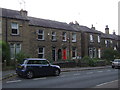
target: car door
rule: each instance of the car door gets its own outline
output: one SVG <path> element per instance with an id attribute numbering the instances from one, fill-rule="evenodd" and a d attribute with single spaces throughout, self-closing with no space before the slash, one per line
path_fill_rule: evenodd
<path id="1" fill-rule="evenodd" d="M 42 73 L 45 75 L 51 75 L 53 71 L 53 69 L 50 64 L 47 60 L 40 61 L 42 62 Z"/>

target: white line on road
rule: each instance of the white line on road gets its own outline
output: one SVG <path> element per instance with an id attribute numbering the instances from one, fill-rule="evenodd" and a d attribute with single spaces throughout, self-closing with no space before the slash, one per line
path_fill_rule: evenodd
<path id="1" fill-rule="evenodd" d="M 76 75 L 80 75 L 78 72 L 77 74 L 73 74 Z"/>
<path id="2" fill-rule="evenodd" d="M 36 78 L 32 80 L 43 80 L 47 78 L 45 77 L 43 78 Z"/>
<path id="3" fill-rule="evenodd" d="M 104 72 L 102 71 L 97 71 L 100 72 Z"/>
<path id="4" fill-rule="evenodd" d="M 112 70 L 108 70 L 106 71 L 110 71 Z"/>
<path id="5" fill-rule="evenodd" d="M 14 81 L 8 81 L 5 83 L 12 83 L 17 82 L 21 82 L 23 80 L 16 80 Z"/>
<path id="6" fill-rule="evenodd" d="M 89 73 L 85 73 L 88 74 L 92 74 L 94 72 L 87 72 Z"/>
<path id="7" fill-rule="evenodd" d="M 103 83 L 95 86 L 100 86 L 111 83 L 118 81 L 119 80 L 114 80 L 114 81 Z"/>

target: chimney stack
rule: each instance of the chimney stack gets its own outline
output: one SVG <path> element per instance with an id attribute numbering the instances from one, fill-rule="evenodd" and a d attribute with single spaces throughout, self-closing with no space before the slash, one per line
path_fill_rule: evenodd
<path id="1" fill-rule="evenodd" d="M 28 12 L 25 10 L 21 9 L 20 12 L 21 15 L 25 17 L 27 16 Z"/>
<path id="2" fill-rule="evenodd" d="M 106 25 L 105 32 L 107 34 L 109 34 L 109 30 L 108 25 Z"/>
<path id="3" fill-rule="evenodd" d="M 115 30 L 113 30 L 113 35 L 116 35 Z"/>
<path id="4" fill-rule="evenodd" d="M 94 28 L 93 23 L 91 29 L 94 30 L 95 30 L 95 26 Z"/>

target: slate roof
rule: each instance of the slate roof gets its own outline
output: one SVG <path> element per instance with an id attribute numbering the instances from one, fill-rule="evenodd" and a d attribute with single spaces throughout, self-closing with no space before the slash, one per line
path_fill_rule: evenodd
<path id="1" fill-rule="evenodd" d="M 110 39 L 119 40 L 118 35 L 108 34 L 106 34 L 102 33 L 101 36 L 103 38 Z"/>
<path id="2" fill-rule="evenodd" d="M 80 25 L 72 24 L 71 26 L 75 29 L 79 31 L 80 31 L 88 33 L 94 33 L 101 34 L 101 32 L 96 30 L 90 29 L 89 27 Z"/>
<path id="3" fill-rule="evenodd" d="M 68 24 L 63 22 L 54 21 L 45 19 L 36 18 L 32 17 L 28 17 L 30 21 L 29 20 L 29 25 L 38 26 L 46 27 L 51 28 L 62 29 L 67 30 L 71 30 L 74 31 L 72 30 L 77 31 Z"/>
<path id="4" fill-rule="evenodd" d="M 21 11 L 12 10 L 8 9 L 0 8 L 1 11 L 2 9 L 2 14 L 0 14 L 0 17 L 12 18 L 15 19 L 28 20 L 28 18 L 21 15 L 20 12 Z"/>

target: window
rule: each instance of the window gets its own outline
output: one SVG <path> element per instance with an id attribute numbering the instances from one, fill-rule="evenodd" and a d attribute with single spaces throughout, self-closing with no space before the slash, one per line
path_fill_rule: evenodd
<path id="1" fill-rule="evenodd" d="M 98 36 L 98 43 L 100 43 L 100 36 Z"/>
<path id="2" fill-rule="evenodd" d="M 21 50 L 21 44 L 16 44 L 16 54 L 18 54 Z"/>
<path id="3" fill-rule="evenodd" d="M 42 47 L 38 49 L 38 58 L 44 58 L 44 48 Z"/>
<path id="4" fill-rule="evenodd" d="M 62 40 L 64 41 L 68 40 L 66 39 L 67 35 L 66 37 L 66 32 L 63 32 L 62 35 Z"/>
<path id="5" fill-rule="evenodd" d="M 90 35 L 90 42 L 93 42 L 93 35 Z"/>
<path id="6" fill-rule="evenodd" d="M 77 55 L 76 48 L 74 48 L 76 47 L 72 48 L 72 58 L 75 59 Z"/>
<path id="7" fill-rule="evenodd" d="M 93 57 L 96 58 L 96 48 L 93 48 Z"/>
<path id="8" fill-rule="evenodd" d="M 56 41 L 56 32 L 52 32 L 52 41 Z"/>
<path id="9" fill-rule="evenodd" d="M 93 58 L 93 49 L 91 48 L 89 48 L 89 57 L 92 58 Z"/>
<path id="10" fill-rule="evenodd" d="M 76 33 L 72 33 L 72 42 L 76 42 Z"/>
<path id="11" fill-rule="evenodd" d="M 44 40 L 44 31 L 42 30 L 38 30 L 38 40 Z"/>
<path id="12" fill-rule="evenodd" d="M 19 44 L 11 43 L 10 46 L 10 50 L 11 58 L 14 59 L 16 54 L 20 53 L 21 49 L 21 44 Z"/>
<path id="13" fill-rule="evenodd" d="M 98 58 L 101 58 L 101 49 L 99 47 L 98 52 Z"/>
<path id="14" fill-rule="evenodd" d="M 16 23 L 11 23 L 11 25 L 12 33 L 11 31 L 12 35 L 19 35 L 19 33 L 18 24 Z"/>

